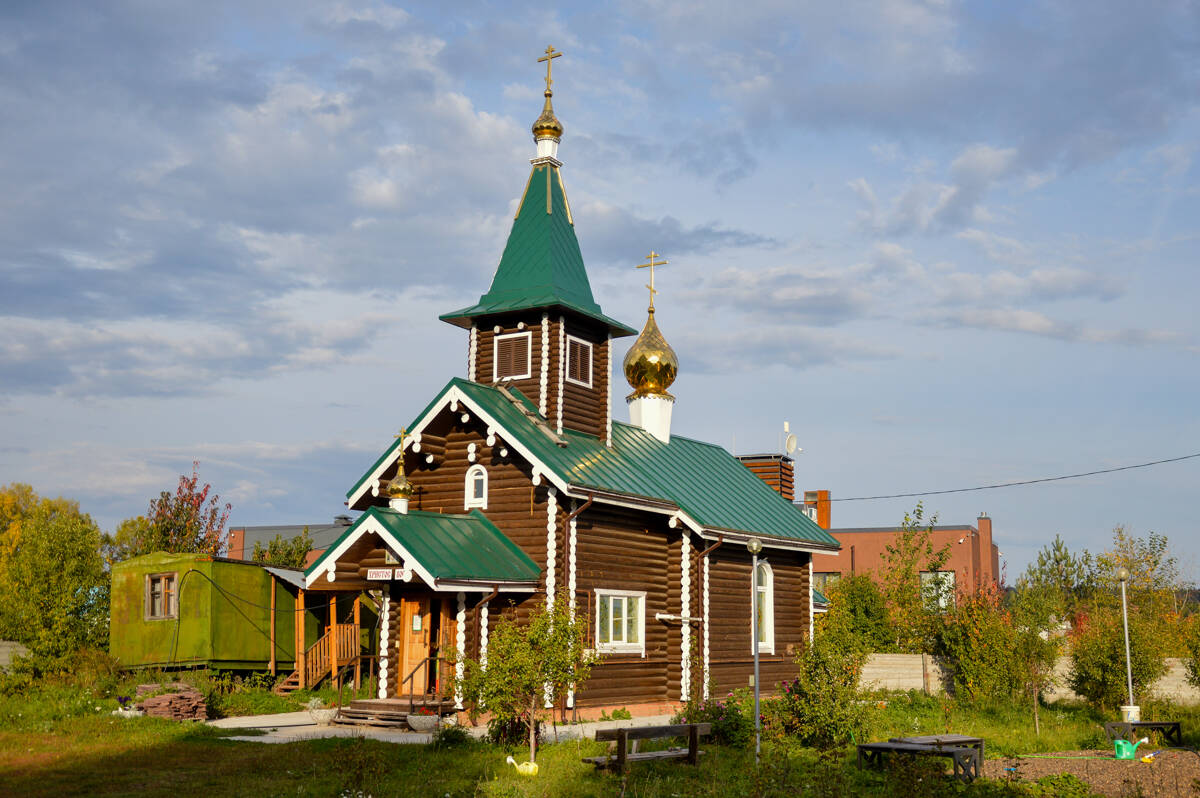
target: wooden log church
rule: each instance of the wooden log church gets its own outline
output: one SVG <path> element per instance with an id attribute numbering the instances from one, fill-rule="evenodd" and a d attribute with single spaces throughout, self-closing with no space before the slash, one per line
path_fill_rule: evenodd
<path id="1" fill-rule="evenodd" d="M 812 630 L 812 553 L 837 551 L 837 541 L 737 459 L 719 446 L 672 434 L 671 417 L 677 359 L 654 319 L 653 254 L 649 257 L 651 300 L 645 325 L 623 362 L 631 424 L 613 419 L 612 340 L 638 332 L 604 314 L 592 295 L 557 157 L 563 129 L 552 108 L 549 47 L 544 108 L 533 126 L 536 156 L 492 285 L 476 304 L 440 317 L 466 331 L 467 376 L 452 378 L 348 492 L 348 506 L 363 513 L 304 574 L 308 591 L 373 590 L 382 595 L 378 667 L 380 699 L 437 692 L 448 684 L 447 653 L 486 660 L 489 624 L 506 608 L 520 616 L 546 597 L 566 599 L 586 623 L 589 645 L 602 657 L 585 686 L 571 699 L 577 707 L 652 705 L 657 707 L 750 684 L 752 669 L 751 611 L 757 611 L 763 688 L 768 688 L 793 674 L 793 655 Z M 749 539 L 763 543 L 757 581 L 752 581 Z"/>

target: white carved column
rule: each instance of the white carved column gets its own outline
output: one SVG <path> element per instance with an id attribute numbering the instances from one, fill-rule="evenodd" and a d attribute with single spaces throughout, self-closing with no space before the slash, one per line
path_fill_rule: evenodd
<path id="1" fill-rule="evenodd" d="M 388 696 L 389 648 L 390 620 L 390 587 L 385 584 L 382 589 L 380 624 L 378 676 L 379 674 L 378 697 L 385 700 Z"/>
<path id="2" fill-rule="evenodd" d="M 463 707 L 463 695 L 460 683 L 464 673 L 464 661 L 466 653 L 466 613 L 465 592 L 459 591 L 457 596 L 456 633 L 457 661 L 455 665 L 456 683 L 454 696 L 456 709 L 460 711 Z"/>

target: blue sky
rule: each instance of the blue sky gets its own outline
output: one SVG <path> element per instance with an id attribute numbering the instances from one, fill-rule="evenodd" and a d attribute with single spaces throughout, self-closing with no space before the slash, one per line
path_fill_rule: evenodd
<path id="1" fill-rule="evenodd" d="M 534 151 L 528 128 L 540 109 L 541 67 L 534 61 L 549 42 L 567 54 L 555 62 L 555 106 L 567 129 L 559 153 L 595 295 L 607 313 L 638 327 L 644 319 L 644 275 L 632 269 L 652 247 L 672 261 L 659 275 L 659 324 L 682 358 L 673 431 L 747 452 L 776 450 L 783 420 L 799 435 L 798 487 L 832 489 L 834 499 L 966 487 L 1112 467 L 1199 452 L 1197 314 L 1200 3 L 961 3 L 950 0 L 805 3 L 690 1 L 529 8 L 491 4 L 282 3 L 8 3 L 0 15 L 0 479 L 75 498 L 106 528 L 140 511 L 198 458 L 202 477 L 234 505 L 232 524 L 324 522 L 343 509 L 344 492 L 447 378 L 465 375 L 466 336 L 435 316 L 473 302 L 489 285 Z M 931 497 L 925 505 L 952 524 L 989 512 L 1011 578 L 1057 533 L 1074 548 L 1103 549 L 1116 523 L 1167 535 L 1193 574 L 1200 548 L 1193 523 L 1200 459 L 1155 468 L 1030 487 Z M 834 526 L 893 525 L 915 500 L 837 502 Z"/>

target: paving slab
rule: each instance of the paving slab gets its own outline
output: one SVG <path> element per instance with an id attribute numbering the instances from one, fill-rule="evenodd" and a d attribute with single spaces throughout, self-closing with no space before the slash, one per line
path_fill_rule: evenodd
<path id="1" fill-rule="evenodd" d="M 270 744 L 295 742 L 305 740 L 336 737 L 345 738 L 364 737 L 399 744 L 425 744 L 432 741 L 433 735 L 387 727 L 344 725 L 318 726 L 305 711 L 266 715 L 235 717 L 207 721 L 215 728 L 257 730 L 262 734 L 230 736 L 224 739 Z M 550 742 L 557 740 L 594 738 L 596 730 L 628 727 L 662 725 L 670 722 L 671 715 L 658 715 L 630 719 L 589 722 L 554 726 L 547 724 L 543 726 L 543 741 Z M 486 726 L 482 724 L 474 727 L 466 727 L 468 732 L 477 739 L 486 735 Z"/>

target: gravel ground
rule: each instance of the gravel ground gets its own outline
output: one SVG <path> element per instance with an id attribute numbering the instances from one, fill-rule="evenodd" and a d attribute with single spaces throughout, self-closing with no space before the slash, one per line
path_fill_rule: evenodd
<path id="1" fill-rule="evenodd" d="M 1068 751 L 1032 756 L 985 760 L 983 776 L 994 779 L 1017 778 L 1024 781 L 1035 781 L 1044 776 L 1061 773 L 1070 773 L 1085 781 L 1098 793 L 1105 796 L 1144 796 L 1148 798 L 1179 798 L 1183 796 L 1200 796 L 1200 754 L 1186 750 L 1165 750 L 1155 756 L 1152 762 L 1116 760 L 1110 750 Z M 1155 749 L 1147 749 L 1143 745 L 1138 754 L 1153 753 Z"/>

